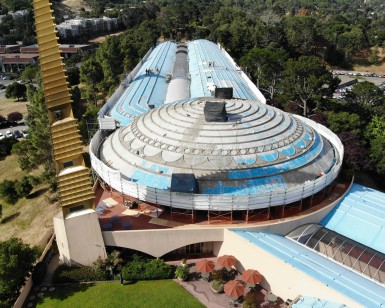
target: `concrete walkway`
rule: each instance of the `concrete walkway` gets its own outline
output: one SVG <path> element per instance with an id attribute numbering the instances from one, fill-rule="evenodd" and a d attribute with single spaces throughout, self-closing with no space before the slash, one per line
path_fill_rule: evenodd
<path id="1" fill-rule="evenodd" d="M 204 305 L 209 308 L 216 308 L 231 307 L 235 306 L 229 304 L 229 298 L 226 294 L 222 293 L 223 294 L 218 294 L 214 293 L 211 289 L 211 283 L 206 281 L 201 280 L 191 281 L 186 281 L 186 282 L 175 279 L 175 281 L 190 293 L 196 298 Z"/>
<path id="2" fill-rule="evenodd" d="M 59 265 L 59 254 L 55 254 L 48 265 L 47 272 L 41 285 L 46 286 L 52 285 L 53 283 L 53 276 L 56 269 Z"/>

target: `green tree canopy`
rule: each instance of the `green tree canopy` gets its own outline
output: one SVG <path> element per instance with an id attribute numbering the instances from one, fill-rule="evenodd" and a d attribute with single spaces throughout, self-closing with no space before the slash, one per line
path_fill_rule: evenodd
<path id="1" fill-rule="evenodd" d="M 281 87 L 284 98 L 287 102 L 297 102 L 303 111 L 303 116 L 307 117 L 316 110 L 320 110 L 323 102 L 326 100 L 331 98 L 337 83 L 337 79 L 333 78 L 332 74 L 326 69 L 325 65 L 321 63 L 319 59 L 313 56 L 302 56 L 297 59 L 289 59 L 285 65 L 285 70 Z"/>
<path id="2" fill-rule="evenodd" d="M 361 134 L 361 130 L 363 123 L 362 123 L 359 115 L 355 113 L 343 112 L 327 112 L 327 126 L 335 133 L 348 132 L 352 132 L 359 136 Z"/>
<path id="3" fill-rule="evenodd" d="M 38 72 L 36 66 L 33 66 L 29 65 L 22 71 L 21 76 L 22 79 L 27 81 L 31 82 L 35 79 Z"/>
<path id="4" fill-rule="evenodd" d="M 268 95 L 267 99 L 271 100 L 274 99 L 278 84 L 281 80 L 283 73 L 284 69 L 284 65 L 288 58 L 287 52 L 281 49 L 267 48 L 266 49 L 254 48 L 248 52 L 245 56 L 241 58 L 241 65 L 247 68 L 247 71 L 251 74 L 253 78 L 256 82 L 257 87 L 263 92 Z"/>
<path id="5" fill-rule="evenodd" d="M 17 82 L 13 82 L 13 83 L 7 86 L 5 94 L 6 98 L 17 98 L 17 100 L 18 102 L 20 98 L 26 98 L 26 93 L 27 89 L 26 86 Z"/>
<path id="6" fill-rule="evenodd" d="M 12 238 L 6 241 L 0 242 L 0 306 L 5 307 L 11 307 L 17 298 L 20 290 L 33 267 L 33 264 L 36 259 L 38 251 L 36 247 L 31 248 L 30 246 L 25 244 L 19 239 L 15 238 Z"/>
<path id="7" fill-rule="evenodd" d="M 385 174 L 385 116 L 380 117 L 376 115 L 371 120 L 366 129 L 366 137 L 370 145 L 370 156 L 374 163 L 376 170 L 379 174 Z"/>
<path id="8" fill-rule="evenodd" d="M 51 152 L 50 128 L 48 119 L 48 115 L 45 103 L 42 89 L 40 88 L 36 91 L 31 88 L 29 95 L 28 116 L 25 123 L 29 126 L 29 137 L 21 141 L 13 147 L 12 152 L 13 153 L 18 155 L 18 162 L 21 169 L 28 172 L 37 168 L 40 166 L 44 166 L 44 177 L 50 184 L 54 185 L 55 181 L 54 172 L 55 174 L 55 169 Z"/>
<path id="9" fill-rule="evenodd" d="M 364 120 L 368 121 L 372 115 L 378 114 L 381 115 L 385 114 L 384 110 L 385 102 L 385 98 L 382 90 L 371 82 L 364 81 L 358 83 L 354 85 L 351 91 L 347 92 L 345 97 L 346 101 L 350 104 L 351 108 L 357 110 Z"/>

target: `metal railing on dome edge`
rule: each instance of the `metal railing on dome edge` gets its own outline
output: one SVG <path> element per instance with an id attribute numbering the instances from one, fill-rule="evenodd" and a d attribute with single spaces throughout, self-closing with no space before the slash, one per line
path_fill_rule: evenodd
<path id="1" fill-rule="evenodd" d="M 282 189 L 259 194 L 237 195 L 190 194 L 173 192 L 165 190 L 144 186 L 135 182 L 130 181 L 122 177 L 120 171 L 110 168 L 97 158 L 95 154 L 104 139 L 101 131 L 98 131 L 92 139 L 90 147 L 90 154 L 93 170 L 101 177 L 104 182 L 117 191 L 121 191 L 125 194 L 147 202 L 165 205 L 176 208 L 194 210 L 203 210 L 224 211 L 261 209 L 276 206 L 289 204 L 311 196 L 322 190 L 333 182 L 338 176 L 342 163 L 342 159 L 344 151 L 342 143 L 337 136 L 328 129 L 311 120 L 297 116 L 302 120 L 311 126 L 317 128 L 326 138 L 330 140 L 337 149 L 339 157 L 337 162 L 329 172 L 322 176 L 312 181 L 306 181 L 303 185 L 284 190 Z"/>

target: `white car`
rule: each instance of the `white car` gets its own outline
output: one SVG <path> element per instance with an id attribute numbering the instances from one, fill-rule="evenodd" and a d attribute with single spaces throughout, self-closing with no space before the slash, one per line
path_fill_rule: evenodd
<path id="1" fill-rule="evenodd" d="M 22 134 L 24 138 L 27 138 L 29 134 L 28 135 L 28 130 L 26 129 L 22 129 Z"/>
<path id="2" fill-rule="evenodd" d="M 9 130 L 7 130 L 5 136 L 5 137 L 9 138 L 14 137 L 12 132 Z"/>
<path id="3" fill-rule="evenodd" d="M 3 140 L 5 138 L 4 134 L 0 133 L 0 140 Z"/>

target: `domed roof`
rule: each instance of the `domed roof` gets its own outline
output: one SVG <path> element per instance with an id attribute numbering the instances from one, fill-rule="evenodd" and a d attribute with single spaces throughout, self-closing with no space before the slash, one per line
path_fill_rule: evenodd
<path id="1" fill-rule="evenodd" d="M 332 145 L 315 130 L 292 115 L 267 105 L 255 101 L 234 99 L 199 98 L 187 101 L 171 103 L 150 111 L 138 117 L 129 125 L 115 132 L 101 150 L 101 155 L 106 162 L 113 161 L 111 166 L 118 169 L 129 178 L 149 186 L 165 189 L 170 188 L 171 174 L 176 173 L 193 173 L 197 179 L 202 193 L 250 193 L 268 186 L 285 189 L 309 179 L 313 179 L 326 172 L 332 167 L 336 160 Z M 204 109 L 207 101 L 225 104 L 228 121 L 220 122 L 210 122 L 206 120 Z M 160 176 L 159 180 L 147 182 L 146 178 L 155 178 Z"/>

